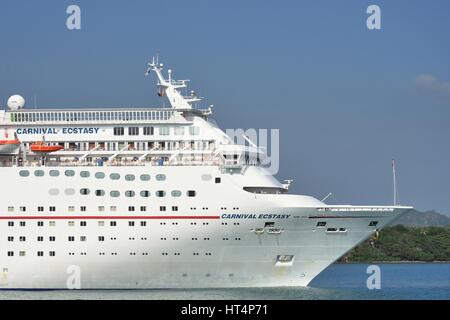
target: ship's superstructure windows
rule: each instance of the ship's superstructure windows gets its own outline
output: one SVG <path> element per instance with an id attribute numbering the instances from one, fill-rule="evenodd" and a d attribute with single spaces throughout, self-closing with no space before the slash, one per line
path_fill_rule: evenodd
<path id="1" fill-rule="evenodd" d="M 42 242 L 44 239 L 44 237 L 42 236 L 38 236 L 37 239 L 38 242 Z"/>
<path id="2" fill-rule="evenodd" d="M 14 222 L 12 221 L 8 221 L 8 225 L 9 227 L 13 227 L 14 226 Z"/>
<path id="3" fill-rule="evenodd" d="M 90 191 L 88 188 L 83 188 L 81 189 L 80 190 L 80 194 L 83 195 L 89 195 Z"/>
<path id="4" fill-rule="evenodd" d="M 154 127 L 143 127 L 143 134 L 146 135 L 154 135 Z"/>
<path id="5" fill-rule="evenodd" d="M 369 224 L 369 226 L 376 226 L 378 223 L 378 221 L 371 221 Z"/>
<path id="6" fill-rule="evenodd" d="M 42 221 L 38 221 L 37 224 L 38 227 L 43 227 L 44 226 L 44 222 Z"/>
<path id="7" fill-rule="evenodd" d="M 140 196 L 143 197 L 148 197 L 150 196 L 150 192 L 147 190 L 143 190 L 140 192 Z"/>
<path id="8" fill-rule="evenodd" d="M 111 221 L 110 224 L 110 226 L 117 226 L 117 222 L 115 221 Z"/>
<path id="9" fill-rule="evenodd" d="M 89 171 L 81 171 L 80 174 L 80 176 L 86 178 L 90 176 L 90 175 Z"/>
<path id="10" fill-rule="evenodd" d="M 98 206 L 98 211 L 100 212 L 104 212 L 105 211 L 105 207 L 103 206 Z"/>
<path id="11" fill-rule="evenodd" d="M 65 173 L 66 176 L 69 177 L 73 177 L 75 174 L 74 170 L 66 170 Z"/>
<path id="12" fill-rule="evenodd" d="M 124 135 L 124 127 L 114 127 L 113 132 L 115 136 L 120 136 Z"/>
<path id="13" fill-rule="evenodd" d="M 182 192 L 178 190 L 174 190 L 172 191 L 171 192 L 171 196 L 174 197 L 180 197 L 182 193 L 180 193 Z"/>
<path id="14" fill-rule="evenodd" d="M 322 221 L 318 221 L 320 222 L 317 222 L 316 226 L 318 227 L 322 227 L 326 226 L 326 222 Z"/>
<path id="15" fill-rule="evenodd" d="M 120 196 L 120 192 L 116 190 L 112 190 L 111 192 L 110 190 L 110 196 L 113 197 L 118 197 Z"/>
<path id="16" fill-rule="evenodd" d="M 101 172 L 97 172 L 96 171 L 95 176 L 97 179 L 101 179 L 105 178 L 105 173 Z"/>
<path id="17" fill-rule="evenodd" d="M 129 206 L 128 209 L 129 212 L 134 212 L 135 211 L 135 207 L 133 206 Z"/>
<path id="18" fill-rule="evenodd" d="M 68 236 L 68 241 L 71 242 L 75 241 L 75 237 L 73 236 Z"/>
<path id="19" fill-rule="evenodd" d="M 26 212 L 26 207 L 24 206 L 20 206 L 19 210 L 20 208 L 20 212 Z"/>
<path id="20" fill-rule="evenodd" d="M 61 173 L 57 170 L 50 170 L 49 173 L 50 176 L 54 177 L 58 177 L 60 174 Z"/>
<path id="21" fill-rule="evenodd" d="M 13 206 L 9 206 L 8 208 L 8 212 L 14 212 L 14 207 Z"/>
<path id="22" fill-rule="evenodd" d="M 12 242 L 13 240 L 14 242 L 14 237 L 12 236 L 8 236 L 8 241 Z"/>
<path id="23" fill-rule="evenodd" d="M 164 206 L 160 206 L 160 211 L 166 211 L 166 207 Z"/>
<path id="24" fill-rule="evenodd" d="M 191 190 L 187 191 L 187 196 L 190 197 L 195 197 L 196 195 L 196 191 L 194 190 Z"/>
<path id="25" fill-rule="evenodd" d="M 113 180 L 119 180 L 120 178 L 120 174 L 116 173 L 111 173 L 110 175 L 110 179 Z"/>
<path id="26" fill-rule="evenodd" d="M 64 191 L 66 195 L 70 196 L 75 194 L 75 189 L 71 188 L 66 188 L 68 189 L 64 189 L 66 190 Z"/>
<path id="27" fill-rule="evenodd" d="M 165 197 L 165 191 L 161 190 L 157 190 L 159 191 L 156 191 L 156 196 L 159 197 Z"/>
<path id="28" fill-rule="evenodd" d="M 49 256 L 53 256 L 51 257 L 55 256 L 55 251 L 49 251 Z"/>
<path id="29" fill-rule="evenodd" d="M 140 180 L 143 181 L 149 181 L 150 179 L 150 175 L 146 174 L 142 174 L 140 177 Z"/>
<path id="30" fill-rule="evenodd" d="M 195 126 L 191 126 L 190 128 L 189 126 L 189 134 L 192 135 L 199 135 L 200 133 L 199 127 Z"/>
<path id="31" fill-rule="evenodd" d="M 115 206 L 110 206 L 110 211 L 113 212 L 117 211 L 117 207 Z"/>
<path id="32" fill-rule="evenodd" d="M 139 127 L 129 127 L 128 130 L 128 134 L 131 136 L 135 136 L 139 135 Z"/>
<path id="33" fill-rule="evenodd" d="M 221 178 L 220 177 L 216 177 L 215 180 L 216 185 L 217 183 L 221 183 Z"/>
<path id="34" fill-rule="evenodd" d="M 98 196 L 103 196 L 105 195 L 105 191 L 100 189 L 96 190 L 95 191 L 95 195 Z"/>
<path id="35" fill-rule="evenodd" d="M 54 206 L 50 206 L 49 209 L 50 212 L 55 212 L 56 211 L 56 207 Z"/>
<path id="36" fill-rule="evenodd" d="M 135 176 L 131 174 L 127 174 L 126 176 L 125 174 L 125 180 L 128 181 L 133 181 L 135 180 Z"/>
<path id="37" fill-rule="evenodd" d="M 55 188 L 51 188 L 50 190 L 49 188 L 49 193 L 50 195 L 55 196 L 59 194 L 59 189 Z"/>
<path id="38" fill-rule="evenodd" d="M 20 170 L 19 173 L 20 176 L 23 177 L 28 177 L 30 174 L 28 170 Z"/>
<path id="39" fill-rule="evenodd" d="M 178 206 L 172 206 L 172 211 L 178 211 Z"/>
<path id="40" fill-rule="evenodd" d="M 170 133 L 170 128 L 165 126 L 161 126 L 160 128 L 159 126 L 159 135 L 166 136 L 164 135 L 169 135 Z"/>
<path id="41" fill-rule="evenodd" d="M 185 128 L 181 126 L 177 126 L 179 127 L 175 127 L 174 131 L 175 135 L 184 135 L 185 133 Z"/>
<path id="42" fill-rule="evenodd" d="M 68 211 L 70 212 L 74 212 L 75 210 L 75 206 L 68 206 Z"/>
<path id="43" fill-rule="evenodd" d="M 34 174 L 36 177 L 40 177 L 44 176 L 44 171 L 42 170 L 36 170 L 35 169 Z"/>
<path id="44" fill-rule="evenodd" d="M 146 206 L 141 206 L 140 209 L 141 212 L 145 212 L 146 210 Z"/>
<path id="45" fill-rule="evenodd" d="M 158 181 L 162 181 L 166 180 L 166 176 L 163 174 L 157 174 L 156 176 L 156 180 Z"/>
<path id="46" fill-rule="evenodd" d="M 133 197 L 135 196 L 135 192 L 131 190 L 127 190 L 126 192 L 125 190 L 125 196 L 128 197 Z"/>

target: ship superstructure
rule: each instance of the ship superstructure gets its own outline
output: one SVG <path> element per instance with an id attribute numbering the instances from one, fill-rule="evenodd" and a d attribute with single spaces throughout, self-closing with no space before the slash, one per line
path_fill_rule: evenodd
<path id="1" fill-rule="evenodd" d="M 310 196 L 289 194 L 289 184 L 280 183 L 264 169 L 261 163 L 266 154 L 257 145 L 238 145 L 211 121 L 212 106 L 204 109 L 193 107 L 202 100 L 194 93 L 183 94 L 188 80 L 173 80 L 171 71 L 164 78 L 161 64 L 153 59 L 147 72 L 155 71 L 158 81 L 158 94 L 169 102 L 170 108 L 24 109 L 20 103 L 0 113 L 0 288 L 66 288 L 71 269 L 79 269 L 81 288 L 143 288 L 305 286 L 320 272 L 356 245 L 412 207 L 399 206 L 330 206 Z"/>

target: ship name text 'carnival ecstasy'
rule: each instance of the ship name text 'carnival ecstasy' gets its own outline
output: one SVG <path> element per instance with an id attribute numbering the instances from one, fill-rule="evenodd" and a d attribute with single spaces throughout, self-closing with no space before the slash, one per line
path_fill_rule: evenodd
<path id="1" fill-rule="evenodd" d="M 168 100 L 170 107 L 161 108 L 47 109 L 24 109 L 24 99 L 13 95 L 8 102 L 8 108 L 0 113 L 0 289 L 23 288 L 67 288 L 70 276 L 77 276 L 78 288 L 157 288 L 305 286 L 324 269 L 356 245 L 412 207 L 394 206 L 331 206 L 309 196 L 289 194 L 289 183 L 281 184 L 260 164 L 265 155 L 257 145 L 237 144 L 209 119 L 213 108 L 200 109 L 195 106 L 201 100 L 195 93 L 183 94 L 187 80 L 177 81 L 163 75 L 161 64 L 154 60 L 149 65 L 148 72 L 155 71 L 158 81 L 158 94 Z"/>

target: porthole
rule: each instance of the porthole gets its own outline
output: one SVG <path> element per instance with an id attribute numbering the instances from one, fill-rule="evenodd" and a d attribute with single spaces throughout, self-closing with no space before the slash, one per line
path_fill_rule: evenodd
<path id="1" fill-rule="evenodd" d="M 65 194 L 71 196 L 69 195 L 74 195 L 75 193 L 75 189 L 71 188 L 68 188 L 64 190 Z"/>
<path id="2" fill-rule="evenodd" d="M 95 190 L 95 195 L 98 196 L 103 196 L 105 195 L 105 191 L 103 190 L 97 189 L 99 190 Z"/>
<path id="3" fill-rule="evenodd" d="M 49 189 L 49 194 L 53 196 L 59 195 L 59 189 L 54 188 L 50 188 L 52 189 Z"/>
<path id="4" fill-rule="evenodd" d="M 66 176 L 71 177 L 75 175 L 75 174 L 74 170 L 66 170 L 65 173 Z"/>
<path id="5" fill-rule="evenodd" d="M 91 191 L 87 188 L 84 188 L 80 189 L 80 194 L 83 195 L 88 195 L 90 192 Z"/>
<path id="6" fill-rule="evenodd" d="M 28 170 L 20 170 L 19 173 L 20 176 L 23 177 L 28 177 L 30 173 L 29 172 Z"/>
<path id="7" fill-rule="evenodd" d="M 159 181 L 164 181 L 166 180 L 166 176 L 163 174 L 160 174 L 156 175 L 156 180 Z"/>
<path id="8" fill-rule="evenodd" d="M 86 178 L 90 176 L 90 172 L 88 171 L 81 171 L 80 174 L 80 176 Z"/>
<path id="9" fill-rule="evenodd" d="M 110 175 L 110 179 L 115 180 L 119 180 L 120 178 L 120 174 L 116 173 L 111 173 Z"/>
<path id="10" fill-rule="evenodd" d="M 125 180 L 128 181 L 133 181 L 135 180 L 135 176 L 131 174 L 127 174 L 126 176 L 125 174 Z"/>
<path id="11" fill-rule="evenodd" d="M 166 193 L 164 192 L 166 191 L 159 190 L 157 191 L 156 192 L 156 196 L 159 197 L 164 197 Z"/>
<path id="12" fill-rule="evenodd" d="M 44 171 L 42 170 L 36 170 L 35 169 L 34 174 L 36 177 L 40 177 L 44 176 Z"/>
<path id="13" fill-rule="evenodd" d="M 58 177 L 60 174 L 61 173 L 57 170 L 50 170 L 49 173 L 50 176 L 54 177 Z"/>
<path id="14" fill-rule="evenodd" d="M 182 193 L 180 193 L 182 192 L 178 190 L 175 190 L 171 191 L 172 198 L 173 197 L 180 197 Z"/>
<path id="15" fill-rule="evenodd" d="M 140 192 L 140 196 L 143 197 L 148 197 L 150 196 L 150 192 L 147 190 L 143 190 Z"/>
<path id="16" fill-rule="evenodd" d="M 146 174 L 142 174 L 140 177 L 140 180 L 143 181 L 149 181 L 150 179 L 150 175 Z"/>
<path id="17" fill-rule="evenodd" d="M 115 190 L 111 191 L 110 192 L 110 196 L 113 197 L 118 197 L 120 196 L 120 192 Z"/>
<path id="18" fill-rule="evenodd" d="M 135 192 L 131 190 L 127 190 L 126 192 L 125 190 L 125 196 L 128 197 L 133 197 L 135 196 Z"/>
<path id="19" fill-rule="evenodd" d="M 101 179 L 105 178 L 105 173 L 101 172 L 97 172 L 96 171 L 95 176 L 97 179 Z"/>

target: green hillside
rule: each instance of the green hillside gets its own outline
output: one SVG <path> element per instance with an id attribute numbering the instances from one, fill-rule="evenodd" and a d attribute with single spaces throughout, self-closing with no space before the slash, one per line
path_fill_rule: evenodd
<path id="1" fill-rule="evenodd" d="M 423 261 L 427 262 L 436 261 L 450 261 L 450 227 L 406 227 L 402 225 L 394 225 L 396 226 L 387 227 L 380 231 L 378 237 L 373 237 L 352 250 L 339 261 L 342 262 L 364 262 L 387 261 Z"/>

